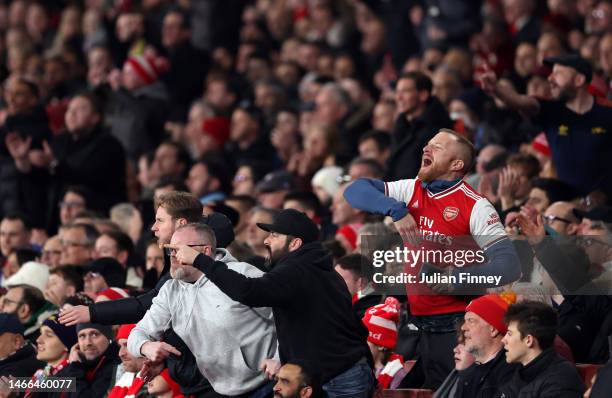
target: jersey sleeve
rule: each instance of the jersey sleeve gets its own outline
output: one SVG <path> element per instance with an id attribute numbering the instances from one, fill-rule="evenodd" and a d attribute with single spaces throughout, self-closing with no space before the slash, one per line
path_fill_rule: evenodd
<path id="1" fill-rule="evenodd" d="M 413 194 L 415 185 L 418 181 L 415 179 L 406 179 L 390 182 L 385 182 L 385 195 L 394 199 L 408 204 Z"/>
<path id="2" fill-rule="evenodd" d="M 482 249 L 486 249 L 499 241 L 507 238 L 507 235 L 504 229 L 499 216 L 497 212 L 490 202 L 486 198 L 481 198 L 474 205 L 470 218 L 470 232 L 476 242 Z"/>

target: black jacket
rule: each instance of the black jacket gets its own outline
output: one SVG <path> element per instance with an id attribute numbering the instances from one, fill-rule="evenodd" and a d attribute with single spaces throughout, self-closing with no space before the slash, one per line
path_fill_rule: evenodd
<path id="1" fill-rule="evenodd" d="M 410 122 L 406 118 L 405 113 L 400 114 L 396 121 L 395 125 L 392 132 L 391 143 L 391 153 L 388 163 L 388 180 L 392 181 L 409 178 L 415 178 L 420 168 L 423 148 L 432 137 L 442 128 L 452 128 L 452 123 L 446 110 L 437 98 L 431 97 L 425 111 L 421 116 Z"/>
<path id="2" fill-rule="evenodd" d="M 506 384 L 510 379 L 519 365 L 513 364 L 508 364 L 505 359 L 505 350 L 501 349 L 494 359 L 487 363 L 482 365 L 474 364 L 459 375 L 459 388 L 463 391 L 460 397 L 467 398 L 489 398 L 498 397 L 502 386 Z M 476 396 L 467 395 L 466 391 L 478 391 Z M 481 372 L 482 369 L 487 369 L 483 372 Z M 483 366 L 487 368 L 478 368 Z"/>
<path id="3" fill-rule="evenodd" d="M 28 343 L 8 357 L 0 360 L 0 376 L 31 377 L 36 371 L 36 370 L 44 367 L 45 363 L 36 359 L 36 352 L 33 346 Z"/>
<path id="4" fill-rule="evenodd" d="M 206 52 L 195 49 L 188 40 L 186 42 L 172 49 L 165 49 L 170 62 L 170 70 L 162 78 L 166 84 L 169 92 L 170 116 L 175 117 L 185 115 L 188 108 L 192 101 L 201 95 L 201 91 L 208 68 L 209 62 L 209 58 Z"/>
<path id="5" fill-rule="evenodd" d="M 321 372 L 321 377 L 323 384 L 351 367 L 362 358 L 368 358 L 371 362 L 371 356 L 366 342 L 367 332 L 361 321 L 356 318 L 352 308 L 350 295 L 342 278 L 334 270 L 331 255 L 318 241 L 304 245 L 299 249 L 286 255 L 268 272 L 258 278 L 249 278 L 230 269 L 224 264 L 204 255 L 199 255 L 194 263 L 218 288 L 234 300 L 253 307 L 272 307 L 278 336 L 280 360 L 284 363 L 297 359 L 308 360 L 318 365 Z"/>
<path id="6" fill-rule="evenodd" d="M 0 130 L 0 216 L 10 212 L 20 211 L 29 215 L 30 219 L 34 222 L 33 227 L 43 227 L 44 222 L 38 222 L 44 219 L 45 207 L 40 207 L 39 203 L 34 196 L 38 192 L 30 193 L 21 186 L 20 174 L 17 170 L 5 144 L 6 133 L 17 132 L 23 137 L 32 137 L 31 149 L 42 149 L 42 144 L 45 140 L 50 141 L 52 134 L 48 126 L 48 119 L 45 110 L 42 106 L 37 106 L 27 113 L 8 116 L 4 125 Z"/>
<path id="7" fill-rule="evenodd" d="M 104 397 L 111 388 L 111 382 L 116 365 L 120 363 L 118 352 L 119 348 L 117 344 L 112 342 L 101 356 L 95 360 L 91 361 L 73 362 L 61 371 L 63 377 L 72 377 L 76 378 L 76 392 L 68 394 L 72 398 L 80 397 L 87 398 L 91 398 Z"/>
<path id="8" fill-rule="evenodd" d="M 582 397 L 585 387 L 574 365 L 557 355 L 553 348 L 549 348 L 542 353 L 526 366 L 522 366 L 516 370 L 510 382 L 503 388 L 497 398 L 578 398 Z"/>

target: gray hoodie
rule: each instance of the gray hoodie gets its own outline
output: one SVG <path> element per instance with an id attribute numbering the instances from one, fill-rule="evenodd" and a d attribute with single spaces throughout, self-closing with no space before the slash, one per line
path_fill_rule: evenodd
<path id="1" fill-rule="evenodd" d="M 200 371 L 208 380 L 216 392 L 225 395 L 237 395 L 252 391 L 263 384 L 266 380 L 259 367 L 264 359 L 277 356 L 277 340 L 271 307 L 252 308 L 232 300 L 218 289 L 204 274 L 193 284 L 173 279 L 166 282 L 153 300 L 151 307 L 130 334 L 128 341 L 128 349 L 135 357 L 143 357 L 139 350 L 146 341 L 160 341 L 164 331 L 172 327 L 189 348 L 194 355 Z M 216 260 L 226 263 L 229 268 L 248 277 L 255 278 L 260 277 L 263 273 L 252 265 L 237 261 L 226 249 L 217 249 Z"/>

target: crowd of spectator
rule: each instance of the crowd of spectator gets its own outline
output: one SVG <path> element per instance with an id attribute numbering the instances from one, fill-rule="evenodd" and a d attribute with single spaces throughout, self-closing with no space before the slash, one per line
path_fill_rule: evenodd
<path id="1" fill-rule="evenodd" d="M 243 398 L 382 397 L 383 390 L 411 389 L 411 393 L 442 398 L 612 397 L 612 1 L 604 0 L 4 0 L 0 6 L 0 397 L 239 397 Z M 433 197 L 451 201 L 456 187 L 472 204 L 448 205 L 434 218 L 445 234 L 468 234 L 489 256 L 482 273 L 502 272 L 504 285 L 466 292 L 458 285 L 429 286 L 429 295 L 384 290 L 371 279 L 374 251 L 409 247 L 423 237 Z M 32 384 L 54 378 L 75 378 L 73 392 L 39 392 Z M 459 268 L 423 264 L 422 274 L 451 275 Z M 9 387 L 15 376 L 32 382 L 21 392 Z M 384 274 L 398 273 L 403 264 L 386 264 Z"/>

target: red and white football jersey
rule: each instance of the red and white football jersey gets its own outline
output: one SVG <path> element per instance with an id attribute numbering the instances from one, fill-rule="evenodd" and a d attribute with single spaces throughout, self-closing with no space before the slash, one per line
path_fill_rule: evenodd
<path id="1" fill-rule="evenodd" d="M 424 239 L 443 244 L 452 242 L 454 237 L 471 235 L 477 246 L 484 250 L 499 241 L 507 237 L 497 212 L 488 200 L 479 195 L 469 184 L 462 180 L 448 189 L 435 194 L 422 187 L 420 179 L 406 179 L 393 182 L 385 182 L 385 194 L 390 197 L 406 203 L 409 213 L 413 216 Z M 467 303 L 458 296 L 438 295 L 419 295 L 411 294 L 407 285 L 411 314 L 416 315 L 433 315 L 464 311 Z"/>

